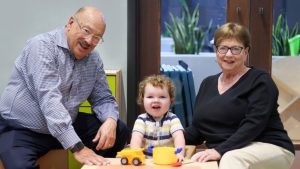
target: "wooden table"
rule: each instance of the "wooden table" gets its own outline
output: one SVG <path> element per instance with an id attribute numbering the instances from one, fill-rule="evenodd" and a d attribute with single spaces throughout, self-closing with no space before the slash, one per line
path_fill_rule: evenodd
<path id="1" fill-rule="evenodd" d="M 173 167 L 170 165 L 157 165 L 153 164 L 152 159 L 146 159 L 146 163 L 147 164 L 138 166 L 130 165 L 121 165 L 120 160 L 120 158 L 108 158 L 110 162 L 110 164 L 106 166 L 91 166 L 85 165 L 80 169 L 149 169 L 153 168 L 158 169 L 174 169 L 177 167 Z M 190 160 L 185 160 L 184 164 L 180 167 L 178 168 L 189 169 L 218 169 L 218 166 L 216 161 L 201 163 L 197 162 L 193 162 Z M 191 162 L 193 163 L 188 163 Z"/>

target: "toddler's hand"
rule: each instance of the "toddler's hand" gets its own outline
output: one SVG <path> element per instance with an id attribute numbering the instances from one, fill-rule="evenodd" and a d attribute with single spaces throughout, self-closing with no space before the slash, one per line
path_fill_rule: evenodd
<path id="1" fill-rule="evenodd" d="M 184 160 L 184 156 L 180 153 L 176 155 L 177 157 L 177 162 L 182 162 Z"/>

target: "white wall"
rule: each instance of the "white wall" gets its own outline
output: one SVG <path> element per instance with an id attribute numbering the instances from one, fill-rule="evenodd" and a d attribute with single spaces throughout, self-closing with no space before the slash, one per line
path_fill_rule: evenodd
<path id="1" fill-rule="evenodd" d="M 127 1 L 123 0 L 72 0 L 68 1 L 58 0 L 50 0 L 46 1 L 42 0 L 1 0 L 0 11 L 0 21 L 1 25 L 0 32 L 0 59 L 1 57 L 0 66 L 0 93 L 2 93 L 8 81 L 13 65 L 15 59 L 21 52 L 26 40 L 37 34 L 49 31 L 55 28 L 66 24 L 70 16 L 74 14 L 81 6 L 92 5 L 101 9 L 106 19 L 107 27 L 104 37 L 105 42 L 96 48 L 99 52 L 104 62 L 105 69 L 121 69 L 122 73 L 123 89 L 126 89 L 127 81 Z"/>

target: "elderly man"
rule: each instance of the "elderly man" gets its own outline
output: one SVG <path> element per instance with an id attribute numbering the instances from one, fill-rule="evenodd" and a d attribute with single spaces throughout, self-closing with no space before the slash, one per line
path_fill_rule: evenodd
<path id="1" fill-rule="evenodd" d="M 102 165 L 108 162 L 102 157 L 112 157 L 123 148 L 130 136 L 130 132 L 126 125 L 118 119 L 119 115 L 117 104 L 108 87 L 102 61 L 94 48 L 103 41 L 103 35 L 106 27 L 103 15 L 100 10 L 94 7 L 82 7 L 74 15 L 70 17 L 66 26 L 34 37 L 28 41 L 20 56 L 17 59 L 10 80 L 1 97 L 0 104 L 0 157 L 6 169 L 27 169 L 40 168 L 35 162 L 38 158 L 52 149 L 62 148 L 71 150 L 76 160 L 83 164 L 89 164 Z M 79 106 L 86 98 L 92 104 L 93 114 L 88 114 L 78 113 Z"/>

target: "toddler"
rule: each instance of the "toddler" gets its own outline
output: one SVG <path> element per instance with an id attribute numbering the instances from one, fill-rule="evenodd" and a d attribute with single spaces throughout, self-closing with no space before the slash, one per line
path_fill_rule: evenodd
<path id="1" fill-rule="evenodd" d="M 143 106 L 146 112 L 142 114 L 140 114 L 135 122 L 132 133 L 132 136 L 130 144 L 130 148 L 138 148 L 152 146 L 156 147 L 159 146 L 166 146 L 178 148 L 182 148 L 181 152 L 177 154 L 178 161 L 182 161 L 184 159 L 184 155 L 185 141 L 183 133 L 183 128 L 180 121 L 177 116 L 169 111 L 170 107 L 175 101 L 175 87 L 171 79 L 163 75 L 153 75 L 144 79 L 139 85 L 139 93 L 137 101 L 139 105 Z"/>

